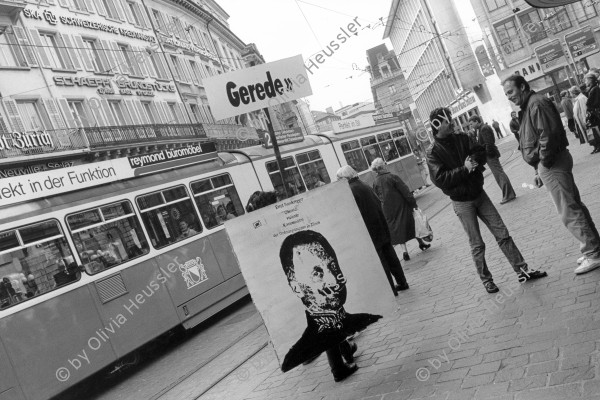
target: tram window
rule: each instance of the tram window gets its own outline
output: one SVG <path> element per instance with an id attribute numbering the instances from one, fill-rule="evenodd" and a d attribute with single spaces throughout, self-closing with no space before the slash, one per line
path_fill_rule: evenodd
<path id="1" fill-rule="evenodd" d="M 299 171 L 292 158 L 288 157 L 282 160 L 284 165 L 285 181 L 289 195 L 293 196 L 306 191 L 306 188 Z M 285 196 L 285 192 L 281 175 L 276 161 L 266 162 L 266 167 L 273 185 L 279 196 Z"/>
<path id="2" fill-rule="evenodd" d="M 365 155 L 367 162 L 368 165 L 370 166 L 373 161 L 377 158 L 383 158 L 381 152 L 381 150 L 377 144 L 376 144 L 365 147 L 363 147 L 363 151 Z"/>
<path id="3" fill-rule="evenodd" d="M 360 141 L 362 147 L 368 146 L 368 145 L 377 143 L 375 136 L 368 136 L 370 137 L 361 138 Z"/>
<path id="4" fill-rule="evenodd" d="M 200 181 L 192 182 L 191 189 L 205 226 L 210 229 L 222 224 L 227 220 L 232 219 L 245 213 L 244 209 L 234 186 L 229 175 L 225 174 L 206 179 Z"/>
<path id="5" fill-rule="evenodd" d="M 392 136 L 394 137 L 394 141 L 397 148 L 399 152 L 399 156 L 402 157 L 410 153 L 411 153 L 410 146 L 408 142 L 408 140 L 403 130 L 395 130 L 397 131 L 392 131 Z"/>
<path id="6" fill-rule="evenodd" d="M 181 184 L 180 186 L 141 196 L 136 199 L 139 208 L 141 212 L 142 220 L 148 232 L 153 247 L 158 249 L 187 238 L 196 235 L 202 231 L 202 227 L 199 220 L 191 199 L 185 187 Z"/>
<path id="7" fill-rule="evenodd" d="M 394 160 L 399 158 L 398 150 L 392 141 L 392 137 L 390 132 L 385 132 L 387 133 L 378 134 L 377 139 L 383 154 L 383 158 L 386 162 Z"/>
<path id="8" fill-rule="evenodd" d="M 331 181 L 324 163 L 318 150 L 316 150 L 309 152 L 296 155 L 296 160 L 303 178 L 309 190 L 319 187 L 331 182 Z"/>
<path id="9" fill-rule="evenodd" d="M 148 253 L 149 247 L 137 217 L 134 213 L 131 203 L 126 201 L 116 203 L 67 216 L 67 223 L 81 261 L 86 271 L 90 274 L 98 273 Z M 81 227 L 81 221 L 86 220 L 86 215 L 98 215 L 99 222 Z"/>
<path id="10" fill-rule="evenodd" d="M 48 292 L 58 287 L 77 281 L 81 275 L 61 228 L 56 220 L 49 220 L 7 231 L 0 232 L 0 308 L 6 308 L 31 298 Z"/>
<path id="11" fill-rule="evenodd" d="M 348 165 L 352 167 L 355 171 L 360 172 L 367 170 L 369 166 L 366 161 L 365 157 L 360 147 L 358 140 L 342 143 L 341 147 L 344 154 L 345 159 Z"/>

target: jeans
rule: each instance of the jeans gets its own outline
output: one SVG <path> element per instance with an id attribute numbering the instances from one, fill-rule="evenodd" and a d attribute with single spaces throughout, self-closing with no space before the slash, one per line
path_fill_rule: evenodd
<path id="1" fill-rule="evenodd" d="M 484 284 L 493 280 L 492 275 L 489 270 L 485 258 L 485 249 L 486 247 L 481 235 L 478 218 L 480 218 L 494 236 L 500 248 L 511 265 L 514 271 L 518 273 L 529 270 L 526 263 L 511 237 L 498 212 L 485 192 L 483 192 L 477 199 L 470 201 L 453 201 L 454 210 L 468 236 L 472 255 L 477 271 L 481 279 Z"/>
<path id="2" fill-rule="evenodd" d="M 572 171 L 573 165 L 573 160 L 571 154 L 567 149 L 558 154 L 552 167 L 547 169 L 540 163 L 538 169 L 539 175 L 551 196 L 557 211 L 561 218 L 563 224 L 569 231 L 580 243 L 580 250 L 587 258 L 600 258 L 600 236 L 598 232 L 587 208 L 581 200 L 579 191 L 576 185 Z"/>
<path id="3" fill-rule="evenodd" d="M 501 188 L 503 197 L 502 198 L 503 202 L 504 201 L 510 200 L 516 197 L 514 190 L 508 177 L 504 171 L 502 166 L 498 157 L 490 158 L 487 159 L 487 163 L 499 187 Z"/>
<path id="4" fill-rule="evenodd" d="M 390 276 L 390 272 L 395 279 L 397 284 L 402 287 L 408 285 L 402 268 L 401 263 L 393 246 L 391 243 L 387 243 L 377 249 L 377 252 L 385 272 L 387 276 L 393 291 L 394 291 L 394 286 Z"/>

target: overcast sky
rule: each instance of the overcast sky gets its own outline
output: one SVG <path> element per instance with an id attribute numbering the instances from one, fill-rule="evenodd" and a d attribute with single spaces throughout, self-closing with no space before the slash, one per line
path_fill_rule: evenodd
<path id="1" fill-rule="evenodd" d="M 309 74 L 313 95 L 307 98 L 312 110 L 324 111 L 326 107 L 331 106 L 335 109 L 361 101 L 373 101 L 369 81 L 369 74 L 363 70 L 367 64 L 366 57 L 366 50 L 385 42 L 391 51 L 391 42 L 382 39 L 384 31 L 381 20 L 386 21 L 392 0 L 306 0 L 216 0 L 230 16 L 229 22 L 231 30 L 245 43 L 255 43 L 267 63 L 299 54 L 303 56 L 305 64 L 333 40 L 339 45 L 339 49 L 316 69 L 312 67 L 313 75 Z M 359 24 L 357 35 L 353 35 L 343 44 L 336 38 L 356 17 Z M 468 12 L 460 14 L 466 21 L 472 11 L 469 0 L 453 0 L 460 4 L 462 10 L 468 7 Z"/>

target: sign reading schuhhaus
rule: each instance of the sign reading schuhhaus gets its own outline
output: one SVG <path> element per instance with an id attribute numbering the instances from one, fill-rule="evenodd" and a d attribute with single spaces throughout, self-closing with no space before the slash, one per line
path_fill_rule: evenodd
<path id="1" fill-rule="evenodd" d="M 212 76 L 204 80 L 205 88 L 215 119 L 219 120 L 268 107 L 280 104 L 311 95 L 312 92 L 301 55 L 265 64 L 261 64 L 254 67 L 235 71 L 225 74 Z"/>

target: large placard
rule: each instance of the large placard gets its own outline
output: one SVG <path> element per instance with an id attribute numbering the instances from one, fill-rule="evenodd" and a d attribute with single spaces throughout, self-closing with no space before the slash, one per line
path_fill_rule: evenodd
<path id="1" fill-rule="evenodd" d="M 268 107 L 277 105 L 311 95 L 312 92 L 302 57 L 299 55 L 277 61 L 210 77 L 204 79 L 205 90 L 215 119 L 219 120 Z"/>
<path id="2" fill-rule="evenodd" d="M 547 73 L 563 67 L 568 64 L 564 50 L 559 40 L 555 39 L 541 46 L 535 48 L 535 52 L 543 72 Z"/>
<path id="3" fill-rule="evenodd" d="M 565 41 L 575 62 L 590 55 L 600 51 L 600 48 L 595 38 L 594 32 L 591 26 L 587 26 L 565 35 Z"/>
<path id="4" fill-rule="evenodd" d="M 281 366 L 284 372 L 339 343 L 348 336 L 363 329 L 383 316 L 391 315 L 397 307 L 382 266 L 347 182 L 338 181 L 226 222 L 225 226 L 252 298 L 265 323 Z"/>

